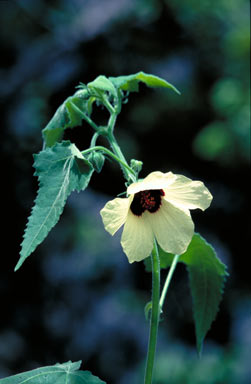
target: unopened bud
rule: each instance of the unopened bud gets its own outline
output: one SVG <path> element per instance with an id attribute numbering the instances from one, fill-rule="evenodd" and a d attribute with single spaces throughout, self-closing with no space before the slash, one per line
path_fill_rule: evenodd
<path id="1" fill-rule="evenodd" d="M 143 165 L 143 162 L 138 160 L 132 159 L 131 159 L 130 163 L 130 167 L 138 174 L 141 170 Z"/>
<path id="2" fill-rule="evenodd" d="M 96 171 L 96 172 L 100 173 L 104 164 L 105 159 L 104 155 L 100 152 L 93 151 L 89 156 L 88 159 Z"/>

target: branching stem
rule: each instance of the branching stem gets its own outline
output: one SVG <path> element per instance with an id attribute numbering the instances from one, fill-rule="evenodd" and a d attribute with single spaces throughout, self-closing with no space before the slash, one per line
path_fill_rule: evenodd
<path id="1" fill-rule="evenodd" d="M 101 146 L 95 146 L 93 147 L 92 147 L 82 151 L 81 152 L 83 156 L 93 151 L 101 151 L 107 154 L 111 157 L 116 161 L 120 163 L 130 174 L 130 178 L 135 179 L 135 173 L 134 171 L 125 161 L 121 160 L 121 158 L 117 156 L 111 151 L 105 147 Z"/>
<path id="2" fill-rule="evenodd" d="M 90 118 L 80 109 L 72 102 L 70 103 L 72 107 L 76 112 L 80 114 L 83 119 L 96 131 L 99 132 L 100 128 L 95 124 L 91 118 Z"/>

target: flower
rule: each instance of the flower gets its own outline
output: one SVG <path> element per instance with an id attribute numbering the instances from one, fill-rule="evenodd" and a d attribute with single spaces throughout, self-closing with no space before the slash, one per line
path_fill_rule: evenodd
<path id="1" fill-rule="evenodd" d="M 120 227 L 124 226 L 121 239 L 121 244 L 129 262 L 140 261 L 148 257 L 152 251 L 155 238 L 162 249 L 167 252 L 175 254 L 181 254 L 185 252 L 192 238 L 194 231 L 194 225 L 189 210 L 199 208 L 202 210 L 208 208 L 212 200 L 212 195 L 201 181 L 193 181 L 185 176 L 172 174 L 172 172 L 164 173 L 157 171 L 149 174 L 146 178 L 130 185 L 127 189 L 127 198 L 116 198 L 108 202 L 100 212 L 102 217 L 105 229 L 112 235 L 116 233 Z"/>

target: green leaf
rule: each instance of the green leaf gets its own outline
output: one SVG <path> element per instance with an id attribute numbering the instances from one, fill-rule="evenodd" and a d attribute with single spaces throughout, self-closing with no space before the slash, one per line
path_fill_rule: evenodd
<path id="1" fill-rule="evenodd" d="M 100 75 L 93 81 L 87 84 L 87 87 L 91 90 L 104 92 L 108 92 L 115 96 L 117 95 L 116 89 L 114 86 L 113 82 L 109 80 L 109 79 L 102 75 Z"/>
<path id="2" fill-rule="evenodd" d="M 207 333 L 216 317 L 222 297 L 225 280 L 228 275 L 226 266 L 218 259 L 213 248 L 204 238 L 197 233 L 195 233 L 185 253 L 179 256 L 179 262 L 182 262 L 186 264 L 189 276 L 191 294 L 192 296 L 197 348 L 199 355 L 201 352 L 203 341 Z M 159 247 L 160 268 L 164 269 L 170 267 L 175 255 L 165 252 Z M 144 262 L 146 271 L 151 272 L 151 259 L 149 256 Z"/>
<path id="3" fill-rule="evenodd" d="M 50 148 L 47 148 L 34 157 L 35 159 L 34 166 L 36 170 L 35 175 L 38 176 L 39 184 L 39 191 L 26 228 L 23 241 L 21 247 L 20 258 L 15 269 L 16 270 L 21 266 L 24 261 L 36 248 L 45 238 L 49 232 L 56 224 L 63 210 L 67 198 L 74 189 L 79 192 L 87 187 L 93 172 L 93 168 L 88 160 L 86 160 L 76 146 L 68 141 L 63 141 Z"/>
<path id="4" fill-rule="evenodd" d="M 157 76 L 151 74 L 147 74 L 141 71 L 135 74 L 126 76 L 113 77 L 109 77 L 109 80 L 113 83 L 115 87 L 120 89 L 124 91 L 134 92 L 138 92 L 139 88 L 139 82 L 142 82 L 149 87 L 157 88 L 160 87 L 169 88 L 176 92 L 176 93 L 180 94 L 180 92 L 171 84 L 165 80 Z"/>
<path id="5" fill-rule="evenodd" d="M 65 129 L 70 128 L 82 125 L 83 114 L 89 115 L 90 107 L 88 104 L 89 95 L 87 89 L 79 89 L 74 95 L 67 98 L 64 102 L 57 110 L 52 118 L 47 125 L 42 131 L 45 143 L 47 147 L 51 147 L 57 142 L 62 140 L 63 134 Z"/>
<path id="6" fill-rule="evenodd" d="M 90 371 L 83 371 L 79 370 L 82 361 L 74 362 L 69 361 L 69 362 L 62 364 L 57 363 L 57 364 L 50 366 L 43 367 L 11 376 L 6 378 L 0 379 L 0 384 L 64 384 L 107 384 L 101 380 L 97 377 L 92 375 Z"/>
<path id="7" fill-rule="evenodd" d="M 228 275 L 226 267 L 217 257 L 213 247 L 206 242 L 199 234 L 195 234 L 186 252 L 180 256 L 179 260 L 187 265 L 189 276 L 191 293 L 193 302 L 193 309 L 195 325 L 197 348 L 199 355 L 201 352 L 203 341 L 207 333 L 216 317 L 222 297 L 225 280 Z"/>
<path id="8" fill-rule="evenodd" d="M 108 92 L 110 96 L 117 97 L 117 89 L 131 92 L 138 91 L 138 83 L 142 82 L 150 87 L 159 87 L 170 88 L 179 94 L 180 93 L 175 87 L 165 80 L 153 75 L 142 72 L 139 72 L 133 75 L 106 78 L 106 76 L 100 75 L 93 81 L 88 83 L 87 86 L 81 84 L 78 91 L 74 95 L 67 98 L 57 110 L 52 118 L 47 125 L 42 131 L 46 147 L 52 147 L 56 142 L 60 142 L 62 140 L 65 129 L 81 125 L 83 119 L 87 120 L 91 125 L 90 117 L 92 110 L 93 103 L 100 99 L 102 101 L 103 92 Z"/>

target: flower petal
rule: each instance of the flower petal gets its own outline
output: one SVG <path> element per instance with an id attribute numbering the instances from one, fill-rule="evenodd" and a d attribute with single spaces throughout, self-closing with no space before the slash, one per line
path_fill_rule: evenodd
<path id="1" fill-rule="evenodd" d="M 105 229 L 112 235 L 114 235 L 121 226 L 125 223 L 130 205 L 132 199 L 131 197 L 129 198 L 116 198 L 108 202 L 100 212 L 104 225 Z"/>
<path id="2" fill-rule="evenodd" d="M 176 177 L 172 172 L 165 173 L 165 174 L 159 171 L 158 171 L 150 173 L 146 178 L 145 178 L 141 181 L 136 182 L 131 184 L 127 189 L 127 192 L 130 196 L 130 194 L 134 194 L 141 191 L 147 190 L 151 190 L 162 189 L 166 188 L 172 183 L 173 183 Z"/>
<path id="3" fill-rule="evenodd" d="M 149 256 L 153 248 L 154 237 L 153 232 L 149 223 L 147 220 L 145 220 L 144 214 L 139 217 L 136 216 L 129 210 L 125 225 L 123 231 L 121 240 L 121 244 L 123 249 L 127 256 L 130 263 L 137 261 L 141 261 Z"/>
<path id="4" fill-rule="evenodd" d="M 185 252 L 192 238 L 194 231 L 194 225 L 188 210 L 183 210 L 177 207 L 162 199 L 162 203 L 159 210 L 157 212 L 153 213 L 146 212 L 147 219 L 150 223 L 157 241 L 164 251 L 169 252 L 175 254 L 181 254 Z"/>
<path id="5" fill-rule="evenodd" d="M 190 209 L 194 209 L 199 208 L 204 210 L 210 206 L 213 197 L 209 191 L 201 181 L 194 181 L 184 176 L 180 175 L 176 175 L 176 179 L 167 187 L 169 188 L 164 189 L 165 195 L 164 199 L 177 206 L 181 208 Z"/>

